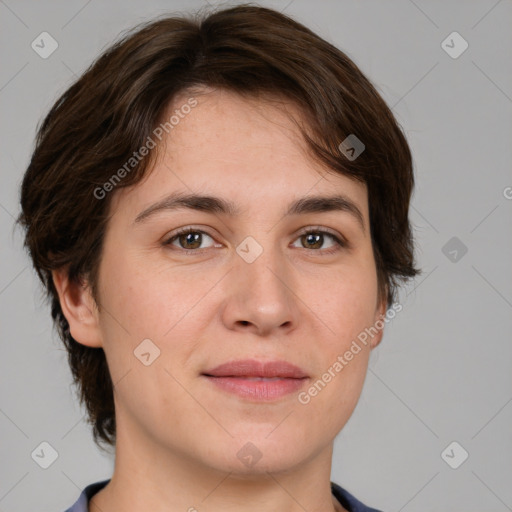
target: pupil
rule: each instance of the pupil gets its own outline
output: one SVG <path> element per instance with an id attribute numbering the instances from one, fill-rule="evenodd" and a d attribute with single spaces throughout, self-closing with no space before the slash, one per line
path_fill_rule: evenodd
<path id="1" fill-rule="evenodd" d="M 201 233 L 186 233 L 188 234 L 184 235 L 185 241 L 185 245 L 196 244 L 193 248 L 200 246 L 200 240 L 198 244 L 198 241 L 201 236 Z"/>
<path id="2" fill-rule="evenodd" d="M 307 237 L 307 243 L 311 245 L 316 245 L 321 244 L 322 235 L 316 234 L 309 234 L 305 236 Z M 316 243 L 315 241 L 316 238 Z"/>

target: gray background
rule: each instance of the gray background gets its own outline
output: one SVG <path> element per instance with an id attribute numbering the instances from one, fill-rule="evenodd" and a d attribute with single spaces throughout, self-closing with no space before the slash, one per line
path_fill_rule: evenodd
<path id="1" fill-rule="evenodd" d="M 345 51 L 373 81 L 404 128 L 413 152 L 417 182 L 411 212 L 422 275 L 403 289 L 399 300 L 405 307 L 387 327 L 382 344 L 373 352 L 365 388 L 355 413 L 337 439 L 332 478 L 367 503 L 387 511 L 512 511 L 512 342 L 512 238 L 511 234 L 512 190 L 512 4 L 511 0 L 453 1 L 282 1 L 259 2 L 288 13 Z M 0 512 L 61 511 L 71 505 L 85 485 L 111 476 L 113 458 L 98 451 L 75 398 L 65 352 L 51 326 L 49 308 L 43 303 L 40 286 L 21 245 L 21 233 L 11 228 L 18 211 L 18 188 L 33 145 L 36 124 L 61 93 L 118 34 L 138 22 L 169 11 L 194 10 L 207 3 L 199 1 L 24 1 L 0 0 L 2 69 L 0 73 L 1 135 L 0 170 L 1 273 L 0 278 L 1 348 L 0 444 Z M 58 459 L 45 471 L 32 460 L 31 453 L 44 440 L 58 450 Z M 48 59 L 42 59 L 30 46 L 42 31 L 48 31 L 60 46 Z M 468 459 L 455 470 L 440 455 L 454 440 L 469 453 Z M 470 44 L 458 58 L 450 57 L 440 44 L 455 30 Z M 463 450 L 457 446 L 444 458 L 456 465 Z M 448 42 L 457 50 L 461 44 Z"/>

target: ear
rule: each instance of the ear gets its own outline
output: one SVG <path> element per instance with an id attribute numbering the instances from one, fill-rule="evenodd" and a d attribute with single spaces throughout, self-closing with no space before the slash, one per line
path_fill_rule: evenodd
<path id="1" fill-rule="evenodd" d="M 99 318 L 97 306 L 91 294 L 89 286 L 81 282 L 70 281 L 67 269 L 52 270 L 53 281 L 57 291 L 62 311 L 68 322 L 71 335 L 77 342 L 90 347 L 97 348 L 102 346 L 102 341 L 99 326 Z"/>
<path id="2" fill-rule="evenodd" d="M 376 348 L 380 343 L 382 339 L 384 332 L 384 328 L 385 324 L 384 319 L 386 314 L 387 306 L 387 302 L 386 298 L 382 298 L 378 303 L 376 308 L 374 320 L 374 326 L 378 331 L 372 338 L 370 343 L 371 349 Z"/>

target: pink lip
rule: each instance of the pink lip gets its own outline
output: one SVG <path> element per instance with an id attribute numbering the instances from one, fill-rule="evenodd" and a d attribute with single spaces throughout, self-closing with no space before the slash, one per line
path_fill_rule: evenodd
<path id="1" fill-rule="evenodd" d="M 244 398 L 255 400 L 275 400 L 300 389 L 308 378 L 307 374 L 300 368 L 285 361 L 272 361 L 240 360 L 223 364 L 212 369 L 205 371 L 202 375 L 208 378 L 208 380 L 225 391 L 236 394 Z"/>
<path id="2" fill-rule="evenodd" d="M 300 379 L 308 376 L 302 369 L 292 364 L 285 361 L 259 361 L 251 359 L 234 361 L 222 364 L 212 369 L 203 372 L 204 375 L 216 377 L 260 377 L 269 378 L 276 377 Z"/>

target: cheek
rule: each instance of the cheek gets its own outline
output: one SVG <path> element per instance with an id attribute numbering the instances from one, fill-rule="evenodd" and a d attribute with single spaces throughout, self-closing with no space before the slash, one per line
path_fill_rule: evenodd
<path id="1" fill-rule="evenodd" d="M 103 271 L 103 296 L 105 304 L 115 317 L 114 328 L 127 330 L 134 339 L 152 338 L 162 340 L 192 309 L 197 302 L 206 294 L 210 285 L 203 279 L 196 279 L 193 273 L 184 272 L 180 270 L 172 271 L 168 264 L 150 264 L 148 259 L 126 252 L 123 258 L 116 259 L 105 256 Z M 107 319 L 107 323 L 112 323 L 113 319 Z"/>
<path id="2" fill-rule="evenodd" d="M 162 302 L 159 298 L 153 279 L 144 272 L 144 267 L 132 264 L 125 258 L 119 258 L 115 262 L 107 256 L 104 261 L 103 291 L 102 296 L 107 313 L 104 317 L 103 325 L 105 329 L 123 332 L 124 337 L 128 332 L 133 341 L 141 337 L 149 337 L 156 334 L 155 329 L 159 324 L 154 322 L 159 318 L 163 322 L 161 314 Z"/>
<path id="3" fill-rule="evenodd" d="M 323 287 L 317 287 L 312 309 L 322 321 L 324 336 L 319 336 L 314 340 L 318 348 L 317 353 L 321 355 L 314 382 L 307 392 L 311 400 L 309 407 L 322 416 L 329 426 L 325 425 L 334 431 L 345 423 L 356 405 L 364 383 L 370 352 L 370 338 L 365 335 L 365 330 L 374 325 L 377 294 L 377 284 L 375 268 L 363 259 L 359 265 L 346 270 L 341 270 L 336 277 L 325 281 Z"/>
<path id="4" fill-rule="evenodd" d="M 102 264 L 100 281 L 102 285 L 100 293 L 104 307 L 101 316 L 101 328 L 106 355 L 113 382 L 121 382 L 117 389 L 123 403 L 135 411 L 145 410 L 150 395 L 159 410 L 173 407 L 169 397 L 183 392 L 165 369 L 174 371 L 170 362 L 179 361 L 178 366 L 187 362 L 189 353 L 193 353 L 197 336 L 196 327 L 200 322 L 192 321 L 201 308 L 194 308 L 212 285 L 207 281 L 197 279 L 182 271 L 170 271 L 169 266 L 156 265 L 117 248 L 114 255 L 105 254 Z M 158 352 L 158 357 L 149 366 L 145 366 L 136 356 L 149 351 L 151 360 Z M 179 406 L 186 409 L 187 403 Z"/>
<path id="5" fill-rule="evenodd" d="M 335 276 L 331 275 L 324 279 L 321 286 L 315 286 L 315 296 L 311 298 L 311 308 L 325 326 L 325 331 L 330 334 L 325 338 L 329 347 L 328 352 L 337 354 L 348 347 L 353 339 L 357 339 L 358 335 L 373 324 L 375 320 L 377 295 L 377 281 L 374 267 L 363 262 L 358 267 L 354 266 L 350 268 L 343 269 Z"/>
<path id="6" fill-rule="evenodd" d="M 123 258 L 104 257 L 102 298 L 105 305 L 105 311 L 101 316 L 101 325 L 104 347 L 111 371 L 113 380 L 121 378 L 129 370 L 135 370 L 131 375 L 132 381 L 145 369 L 136 358 L 137 351 L 148 345 L 140 345 L 145 340 L 151 340 L 150 347 L 160 356 L 156 360 L 158 368 L 163 365 L 174 372 L 174 367 L 185 368 L 197 349 L 198 340 L 202 338 L 201 333 L 211 322 L 210 314 L 213 309 L 208 307 L 206 298 L 215 282 L 188 269 L 173 268 L 166 262 L 158 262 L 135 255 L 130 255 L 129 251 L 116 250 L 116 254 L 123 254 Z M 161 376 L 166 382 L 170 377 L 165 373 Z M 141 373 L 141 384 L 146 377 Z"/>

